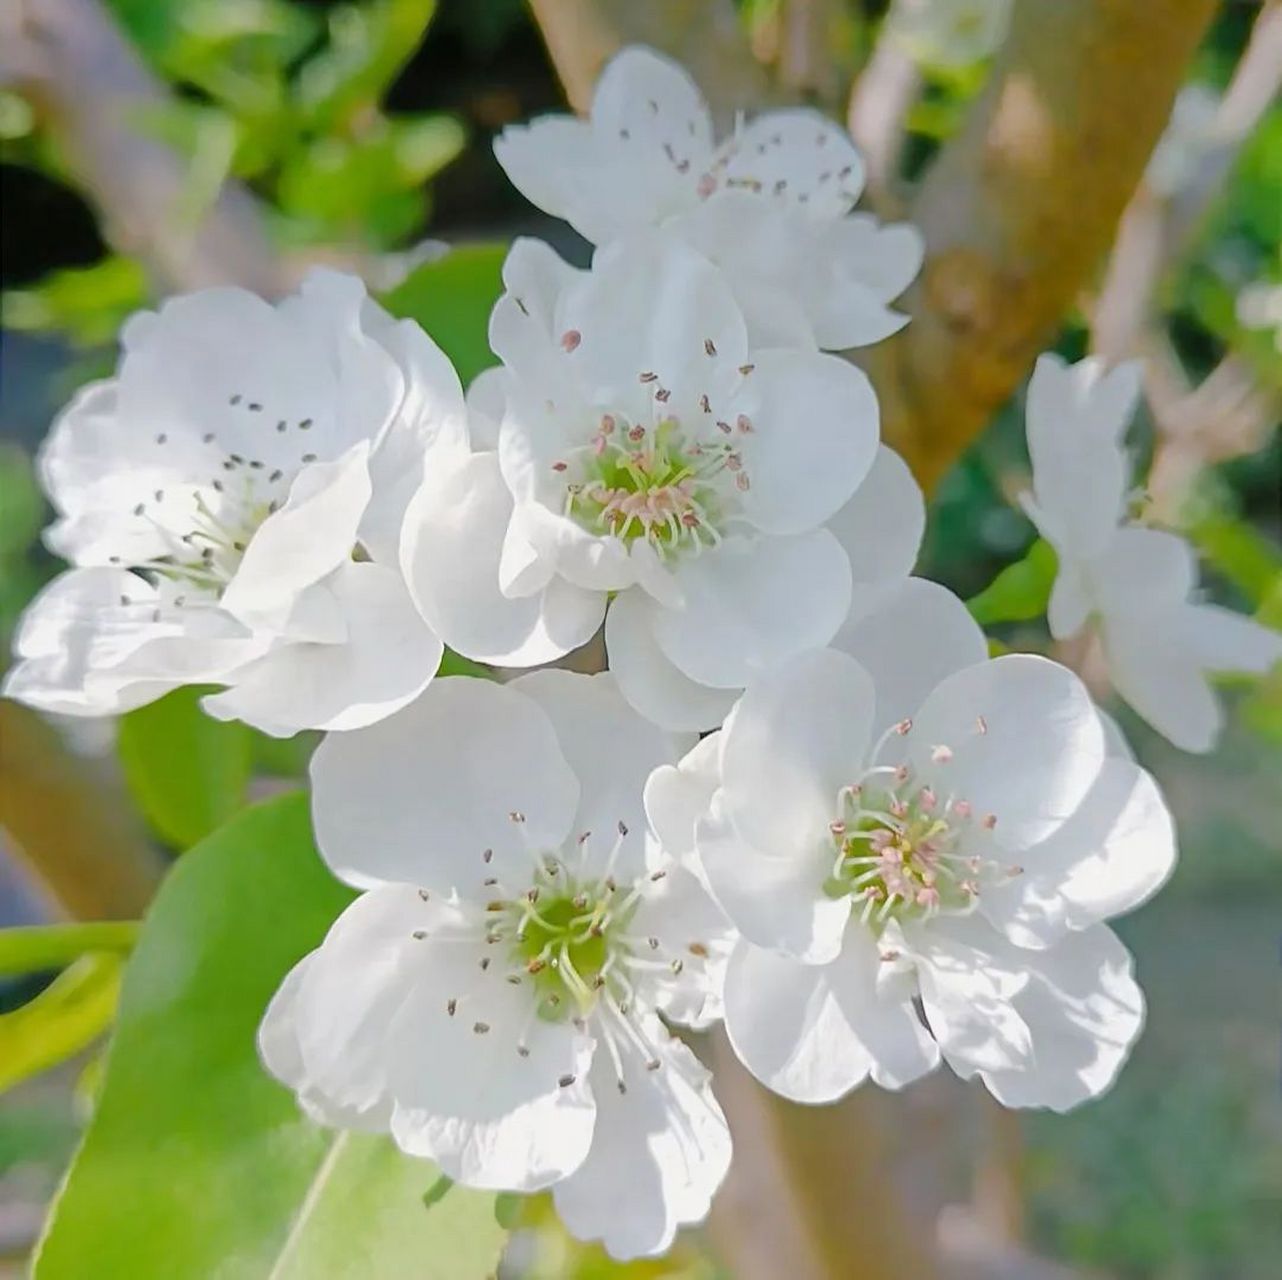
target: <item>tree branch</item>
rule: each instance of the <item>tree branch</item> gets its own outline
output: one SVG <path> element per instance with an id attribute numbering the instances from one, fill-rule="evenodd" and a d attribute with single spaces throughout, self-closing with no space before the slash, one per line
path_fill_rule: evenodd
<path id="1" fill-rule="evenodd" d="M 986 90 L 974 105 L 962 132 L 946 146 L 924 181 L 910 212 L 927 241 L 926 267 L 907 304 L 914 320 L 901 335 L 869 351 L 867 362 L 882 400 L 885 437 L 907 457 L 922 484 L 932 487 L 1010 395 L 1102 259 L 1168 115 L 1186 67 L 1213 13 L 1215 0 L 1167 0 L 1157 21 L 1150 0 L 1045 0 L 1016 6 L 1012 30 Z"/>
<path id="2" fill-rule="evenodd" d="M 572 107 L 579 113 L 587 112 L 598 75 L 609 58 L 626 44 L 648 44 L 677 58 L 694 76 L 720 125 L 728 124 L 737 109 L 760 104 L 770 96 L 767 74 L 754 58 L 731 0 L 581 0 L 530 0 L 531 9 Z"/>
<path id="3" fill-rule="evenodd" d="M 131 806 L 92 764 L 67 752 L 55 730 L 35 713 L 7 699 L 0 699 L 0 824 L 56 906 L 70 918 L 84 920 L 127 920 L 141 917 L 161 877 L 163 866 L 138 829 Z"/>
<path id="4" fill-rule="evenodd" d="M 118 251 L 141 259 L 150 270 L 161 293 L 216 284 L 240 284 L 272 296 L 286 287 L 278 261 L 269 245 L 255 198 L 238 184 L 226 183 L 217 198 L 195 225 L 180 215 L 187 180 L 181 160 L 169 147 L 140 133 L 140 123 L 171 100 L 96 0 L 7 0 L 0 17 L 0 83 L 23 93 L 31 102 L 77 184 L 97 207 L 106 237 Z"/>

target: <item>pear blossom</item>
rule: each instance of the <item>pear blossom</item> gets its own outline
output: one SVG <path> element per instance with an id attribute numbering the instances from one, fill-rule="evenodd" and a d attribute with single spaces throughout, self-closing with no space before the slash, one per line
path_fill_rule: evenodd
<path id="1" fill-rule="evenodd" d="M 886 17 L 885 35 L 904 47 L 913 58 L 929 66 L 962 69 L 994 54 L 1006 39 L 1013 11 L 1013 0 L 894 0 Z"/>
<path id="2" fill-rule="evenodd" d="M 1212 749 L 1222 728 L 1223 711 L 1207 676 L 1216 672 L 1265 673 L 1282 658 L 1282 635 L 1224 608 L 1197 600 L 1197 557 L 1184 537 L 1127 519 L 1133 468 L 1122 439 L 1139 395 L 1140 366 L 1133 362 L 1108 370 L 1095 358 L 1071 366 L 1048 354 L 1039 360 L 1028 390 L 1027 433 L 1033 468 L 1033 490 L 1023 501 L 1028 514 L 1058 555 L 1058 569 L 1048 609 L 1049 628 L 1057 639 L 1068 639 L 1090 626 L 1097 631 L 1116 692 L 1156 729 L 1182 750 L 1202 752 Z"/>
<path id="3" fill-rule="evenodd" d="M 881 227 L 870 215 L 850 213 L 863 188 L 863 165 L 847 133 L 814 110 L 793 109 L 762 114 L 718 144 L 706 103 L 684 69 L 650 49 L 635 45 L 622 51 L 606 65 L 596 88 L 588 121 L 555 114 L 505 129 L 495 143 L 495 154 L 513 184 L 538 207 L 565 220 L 597 247 L 650 228 L 662 227 L 699 250 L 727 272 L 755 343 L 840 349 L 876 342 L 901 329 L 908 318 L 888 307 L 920 270 L 924 248 L 919 232 L 906 224 Z"/>
<path id="4" fill-rule="evenodd" d="M 741 935 L 726 967 L 724 1018 L 735 1053 L 759 1080 L 785 1097 L 812 1104 L 834 1100 L 867 1079 L 897 1089 L 946 1062 L 962 1077 L 978 1076 L 1004 1105 L 1066 1109 L 1107 1088 L 1140 1030 L 1144 1005 L 1125 950 L 1103 921 L 1135 906 L 1158 888 L 1175 856 L 1172 821 L 1154 781 L 1118 747 L 1076 676 L 1057 664 L 1028 654 L 986 659 L 984 638 L 959 601 L 934 583 L 909 578 L 884 595 L 880 608 L 847 629 L 844 650 L 828 649 L 797 655 L 749 686 L 720 731 L 650 778 L 645 801 L 655 830 L 705 881 Z"/>
<path id="5" fill-rule="evenodd" d="M 499 424 L 496 449 L 462 451 L 431 466 L 407 513 L 402 543 L 404 573 L 423 616 L 449 646 L 471 658 L 511 667 L 545 663 L 586 642 L 604 621 L 610 665 L 625 697 L 643 714 L 672 730 L 716 726 L 751 676 L 793 652 L 828 643 L 850 610 L 855 560 L 876 561 L 878 541 L 886 543 L 887 572 L 915 553 L 921 500 L 899 459 L 878 453 L 878 407 L 865 375 L 840 358 L 810 350 L 752 347 L 742 312 L 723 274 L 678 239 L 655 232 L 599 251 L 590 272 L 574 271 L 538 241 L 517 241 L 504 268 L 506 288 L 491 317 L 490 342 L 504 364 L 473 397 L 476 413 Z"/>
<path id="6" fill-rule="evenodd" d="M 705 1025 L 720 1015 L 721 977 L 733 938 L 727 924 L 696 878 L 647 831 L 642 796 L 646 777 L 690 744 L 642 720 L 623 702 L 611 677 L 547 670 L 502 685 L 461 677 L 435 681 L 417 702 L 374 726 L 325 739 L 313 760 L 314 814 L 318 846 L 336 875 L 364 891 L 285 980 L 261 1024 L 260 1048 L 267 1067 L 295 1091 L 304 1109 L 323 1125 L 389 1132 L 404 1152 L 428 1158 L 464 1186 L 524 1192 L 550 1187 L 560 1215 L 574 1235 L 600 1240 L 618 1258 L 663 1252 L 681 1225 L 702 1220 L 731 1159 L 730 1137 L 706 1071 L 666 1024 Z"/>
<path id="7" fill-rule="evenodd" d="M 40 474 L 57 514 L 45 542 L 71 565 L 34 601 L 20 625 L 5 693 L 44 710 L 99 716 L 137 707 L 184 683 L 225 685 L 203 701 L 208 713 L 285 736 L 302 728 L 345 729 L 374 720 L 413 699 L 433 676 L 444 650 L 415 610 L 398 568 L 400 522 L 429 446 L 463 435 L 466 413 L 456 374 L 436 345 L 411 321 L 395 322 L 370 301 L 358 279 L 316 270 L 294 295 L 273 306 L 239 288 L 214 288 L 175 298 L 130 320 L 122 335 L 123 357 L 115 376 L 85 388 L 57 420 L 40 456 Z"/>

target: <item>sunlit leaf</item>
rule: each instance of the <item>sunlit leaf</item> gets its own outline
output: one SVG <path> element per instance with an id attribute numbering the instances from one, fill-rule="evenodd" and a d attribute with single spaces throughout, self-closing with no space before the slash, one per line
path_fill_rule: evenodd
<path id="1" fill-rule="evenodd" d="M 1024 558 L 1002 570 L 986 589 L 967 601 L 967 607 L 982 627 L 1003 622 L 1026 621 L 1038 618 L 1046 612 L 1057 569 L 1057 558 L 1051 545 L 1040 538 L 1030 549 Z"/>
<path id="2" fill-rule="evenodd" d="M 488 316 L 502 292 L 501 267 L 509 246 L 503 244 L 482 243 L 458 246 L 442 258 L 421 265 L 381 300 L 394 315 L 412 317 L 430 334 L 452 360 L 465 385 L 482 370 L 498 363 L 488 344 Z"/>
<path id="3" fill-rule="evenodd" d="M 115 1013 L 123 963 L 120 955 L 104 953 L 83 956 L 28 1003 L 8 1014 L 0 1015 L 0 1092 L 81 1052 L 108 1029 Z"/>
<path id="4" fill-rule="evenodd" d="M 139 926 L 135 921 L 94 921 L 59 924 L 20 926 L 0 930 L 0 976 L 35 972 L 60 968 L 88 953 L 106 952 L 126 954 L 136 942 Z"/>
<path id="5" fill-rule="evenodd" d="M 386 1139 L 372 1135 L 337 1136 L 306 1121 L 289 1092 L 265 1074 L 256 1055 L 255 1032 L 269 999 L 289 968 L 319 941 L 351 894 L 331 878 L 313 849 L 305 797 L 293 794 L 246 811 L 179 861 L 161 889 L 128 968 L 98 1105 L 39 1248 L 33 1280 L 170 1280 L 215 1276 L 222 1280 L 344 1280 L 400 1276 L 423 1280 L 480 1280 L 494 1274 L 505 1233 L 495 1217 L 496 1196 L 451 1186 L 429 1206 L 423 1198 L 440 1176 L 430 1163 L 403 1156 Z"/>

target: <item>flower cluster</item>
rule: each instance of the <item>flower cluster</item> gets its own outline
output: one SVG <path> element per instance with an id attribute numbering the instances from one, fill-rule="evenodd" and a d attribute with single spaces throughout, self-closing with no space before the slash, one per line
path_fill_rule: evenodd
<path id="1" fill-rule="evenodd" d="M 233 288 L 178 298 L 128 324 L 118 375 L 85 391 L 55 425 L 40 465 L 58 517 L 47 540 L 71 565 L 29 608 L 5 692 L 47 710 L 93 715 L 127 711 L 183 684 L 219 685 L 205 709 L 276 734 L 329 730 L 310 767 L 317 846 L 333 873 L 360 893 L 283 982 L 260 1027 L 262 1061 L 319 1124 L 381 1132 L 467 1186 L 524 1192 L 549 1188 L 568 1228 L 622 1258 L 663 1252 L 681 1226 L 702 1220 L 731 1160 L 730 1132 L 705 1068 L 682 1036 L 721 1022 L 746 1069 L 786 1098 L 825 1103 L 868 1079 L 896 1089 L 945 1062 L 1011 1106 L 1071 1107 L 1108 1087 L 1140 1030 L 1144 1006 L 1127 953 L 1105 923 L 1157 890 L 1176 858 L 1172 820 L 1158 789 L 1072 672 L 1040 656 L 996 657 L 959 599 L 913 573 L 926 517 L 922 496 L 902 460 L 879 442 L 878 402 L 866 376 L 833 351 L 887 337 L 905 321 L 888 306 L 920 267 L 920 237 L 851 212 L 862 182 L 859 158 L 840 129 L 809 110 L 766 114 L 718 143 L 700 95 L 680 68 L 641 48 L 609 64 L 587 121 L 552 117 L 504 132 L 495 150 L 517 187 L 595 243 L 591 268 L 576 270 L 537 240 L 513 245 L 489 331 L 498 364 L 464 392 L 444 355 L 412 321 L 392 321 L 351 278 L 318 271 L 275 307 Z M 1204 669 L 1261 669 L 1282 651 L 1282 637 L 1189 598 L 1192 558 L 1180 539 L 1126 521 L 1129 470 L 1119 440 L 1136 391 L 1135 371 L 1042 361 L 1029 388 L 1030 512 L 1061 558 L 1049 619 L 1057 638 L 1097 617 L 1121 692 L 1176 742 L 1204 748 L 1218 723 Z M 435 678 L 445 648 L 505 670 L 551 664 L 603 631 L 609 672 Z"/>

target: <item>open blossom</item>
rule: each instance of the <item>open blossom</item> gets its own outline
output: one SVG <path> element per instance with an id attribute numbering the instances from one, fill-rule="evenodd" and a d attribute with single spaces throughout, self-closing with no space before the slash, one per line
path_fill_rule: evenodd
<path id="1" fill-rule="evenodd" d="M 879 341 L 901 328 L 907 319 L 887 305 L 909 285 L 922 264 L 921 236 L 906 223 L 882 228 L 871 216 L 850 213 L 863 188 L 863 165 L 846 132 L 816 112 L 800 108 L 763 114 L 718 144 L 703 96 L 681 67 L 645 47 L 632 47 L 618 54 L 605 69 L 596 88 L 589 121 L 556 114 L 505 129 L 495 144 L 495 155 L 516 187 L 541 209 L 565 219 L 595 245 L 662 225 L 727 270 L 755 342 L 840 349 Z"/>
<path id="2" fill-rule="evenodd" d="M 429 1158 L 465 1186 L 522 1191 L 551 1187 L 561 1219 L 580 1238 L 599 1238 L 617 1258 L 664 1251 L 680 1225 L 702 1219 L 731 1159 L 729 1134 L 705 1070 L 662 1019 L 700 1026 L 719 1016 L 721 975 L 731 942 L 727 923 L 699 884 L 647 831 L 642 799 L 645 778 L 689 744 L 643 721 L 621 700 L 611 678 L 544 670 L 503 686 L 461 677 L 435 682 L 415 704 L 372 727 L 326 739 L 313 761 L 314 813 L 319 848 L 339 877 L 366 891 L 340 917 L 321 946 L 291 971 L 267 1013 L 259 1038 L 265 1061 L 316 1119 L 331 1126 L 389 1131 L 403 1151 Z"/>
<path id="3" fill-rule="evenodd" d="M 1175 858 L 1172 822 L 1154 782 L 1121 751 L 1074 674 L 1044 659 L 1021 654 L 986 660 L 984 638 L 955 597 L 931 583 L 910 578 L 886 597 L 883 609 L 847 630 L 846 648 L 799 655 L 749 687 L 721 731 L 703 740 L 679 767 L 657 770 L 647 789 L 647 811 L 666 845 L 693 861 L 742 936 L 726 969 L 725 1023 L 736 1053 L 763 1084 L 805 1103 L 831 1101 L 869 1077 L 885 1087 L 898 1088 L 934 1068 L 941 1057 L 964 1078 L 977 1074 L 1005 1105 L 1068 1108 L 1108 1087 L 1140 1029 L 1143 1004 L 1125 950 L 1102 921 L 1138 904 L 1163 882 Z"/>
<path id="4" fill-rule="evenodd" d="M 45 535 L 48 546 L 72 565 L 35 600 L 19 628 L 6 694 L 45 709 L 89 716 L 128 710 L 188 682 L 228 686 L 203 702 L 209 712 L 285 736 L 303 728 L 342 729 L 370 722 L 412 699 L 434 675 L 443 648 L 418 617 L 400 575 L 397 557 L 400 522 L 429 444 L 464 430 L 464 407 L 457 377 L 442 353 L 413 322 L 395 322 L 368 300 L 358 279 L 318 270 L 276 307 L 236 287 L 211 289 L 176 298 L 131 320 L 122 335 L 123 357 L 115 377 L 86 388 L 57 421 L 40 458 L 41 476 L 59 518 Z"/>
<path id="5" fill-rule="evenodd" d="M 1132 467 L 1122 440 L 1139 392 L 1139 366 L 1132 362 L 1108 371 L 1094 358 L 1069 366 L 1053 355 L 1040 358 L 1028 390 L 1027 433 L 1033 468 L 1033 492 L 1023 500 L 1029 516 L 1058 555 L 1059 564 L 1048 611 L 1049 629 L 1058 640 L 1074 636 L 1090 624 L 1096 627 L 1116 691 L 1159 732 L 1185 751 L 1208 751 L 1222 729 L 1223 711 L 1207 676 L 1216 672 L 1264 673 L 1282 657 L 1282 635 L 1221 607 L 1197 601 L 1197 558 L 1186 540 L 1171 532 L 1145 527 L 1127 517 Z"/>
<path id="6" fill-rule="evenodd" d="M 873 560 L 880 539 L 901 559 L 899 520 L 910 542 L 918 537 L 919 498 L 899 459 L 878 453 L 878 404 L 865 376 L 846 361 L 813 350 L 755 349 L 724 275 L 687 245 L 657 233 L 601 249 L 590 272 L 575 272 L 537 241 L 518 241 L 504 266 L 507 289 L 491 317 L 491 343 L 505 364 L 476 397 L 500 423 L 496 448 L 434 461 L 407 513 L 402 549 L 404 572 L 423 615 L 450 647 L 475 659 L 516 667 L 547 662 L 588 640 L 604 618 L 610 665 L 626 698 L 643 714 L 674 730 L 717 725 L 747 680 L 790 653 L 827 643 L 846 617 L 851 601 L 852 559 Z M 862 481 L 889 476 L 874 496 Z M 842 540 L 863 539 L 849 554 Z"/>

